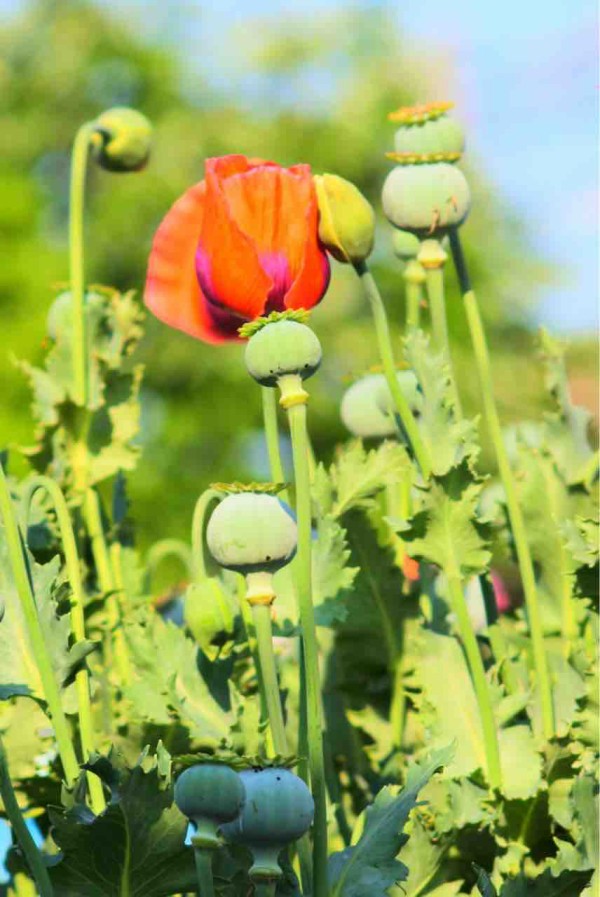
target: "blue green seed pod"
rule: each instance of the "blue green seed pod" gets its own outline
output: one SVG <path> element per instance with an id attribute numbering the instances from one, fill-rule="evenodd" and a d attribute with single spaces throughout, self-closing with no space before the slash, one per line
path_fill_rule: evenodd
<path id="1" fill-rule="evenodd" d="M 245 350 L 245 361 L 248 372 L 259 384 L 275 387 L 282 376 L 297 375 L 303 380 L 313 375 L 320 365 L 322 357 L 321 346 L 317 336 L 307 325 L 291 319 L 285 319 L 268 323 L 250 337 Z"/>
<path id="2" fill-rule="evenodd" d="M 277 856 L 285 846 L 298 839 L 310 828 L 314 813 L 314 801 L 306 784 L 290 770 L 282 768 L 270 768 L 259 770 L 248 770 L 241 773 L 247 799 L 237 820 L 222 826 L 222 833 L 226 840 L 247 846 L 253 854 L 254 862 L 249 876 L 254 880 L 276 879 L 282 875 Z"/>
<path id="3" fill-rule="evenodd" d="M 211 515 L 206 532 L 207 545 L 214 559 L 223 567 L 246 575 L 259 572 L 274 572 L 289 563 L 296 551 L 297 539 L 297 526 L 291 511 L 276 496 L 262 493 L 242 492 L 229 495 L 218 505 Z"/>
<path id="4" fill-rule="evenodd" d="M 464 222 L 470 210 L 471 198 L 468 184 L 461 170 L 448 162 L 419 165 L 398 165 L 386 177 L 382 193 L 383 210 L 389 221 L 397 228 L 408 231 L 420 237 L 438 237 L 446 233 L 449 228 L 458 226 Z"/>
<path id="5" fill-rule="evenodd" d="M 347 429 L 355 436 L 361 438 L 384 438 L 397 436 L 397 428 L 392 410 L 393 406 L 385 376 L 380 373 L 373 373 L 363 377 L 348 388 L 343 397 L 341 405 L 341 418 Z M 421 398 L 415 375 L 410 371 L 397 371 L 398 382 L 406 397 L 413 413 L 419 410 Z M 381 402 L 382 395 L 387 395 L 387 401 L 383 408 Z"/>
<path id="6" fill-rule="evenodd" d="M 137 110 L 126 107 L 114 107 L 101 114 L 95 121 L 96 131 L 102 136 L 102 142 L 94 150 L 95 157 L 100 166 L 113 172 L 125 172 L 138 171 L 146 165 L 150 155 L 152 139 L 152 127 L 148 119 Z"/>
<path id="7" fill-rule="evenodd" d="M 196 831 L 194 840 L 198 846 L 212 847 L 220 844 L 219 833 L 220 827 L 237 819 L 243 807 L 245 799 L 244 783 L 241 776 L 227 765 L 219 763 L 207 763 L 193 766 L 185 770 L 177 779 L 174 790 L 174 801 L 181 812 L 194 824 Z"/>

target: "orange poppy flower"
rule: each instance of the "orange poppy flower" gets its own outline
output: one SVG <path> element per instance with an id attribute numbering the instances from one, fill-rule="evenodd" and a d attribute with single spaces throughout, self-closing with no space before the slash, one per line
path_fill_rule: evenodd
<path id="1" fill-rule="evenodd" d="M 327 255 L 318 238 L 318 209 L 315 189 L 309 165 L 302 165 L 283 168 L 274 163 L 248 159 L 240 154 L 206 160 L 205 180 L 189 189 L 172 207 L 158 228 L 150 255 L 145 292 L 145 303 L 160 320 L 197 338 L 213 343 L 236 339 L 238 328 L 245 322 L 277 310 L 311 308 L 321 300 L 328 286 L 330 271 Z"/>

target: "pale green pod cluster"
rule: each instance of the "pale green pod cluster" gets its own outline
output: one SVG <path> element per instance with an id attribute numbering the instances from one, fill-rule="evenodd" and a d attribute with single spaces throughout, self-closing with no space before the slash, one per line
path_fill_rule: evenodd
<path id="1" fill-rule="evenodd" d="M 207 545 L 214 559 L 223 567 L 246 575 L 263 571 L 272 573 L 289 563 L 296 551 L 297 541 L 297 526 L 291 511 L 276 496 L 262 493 L 242 492 L 229 495 L 217 506 L 210 518 L 206 532 Z"/>
<path id="2" fill-rule="evenodd" d="M 373 373 L 365 376 L 355 382 L 346 391 L 341 402 L 341 417 L 346 428 L 355 436 L 361 438 L 385 438 L 397 435 L 397 427 L 392 409 L 393 404 L 385 376 L 381 373 Z M 422 399 L 414 372 L 406 370 L 397 372 L 397 379 L 413 413 L 418 413 L 422 405 Z"/>
<path id="3" fill-rule="evenodd" d="M 137 110 L 126 107 L 114 107 L 101 114 L 94 122 L 95 130 L 102 136 L 102 142 L 94 151 L 96 159 L 101 166 L 113 172 L 127 172 L 139 170 L 145 166 L 149 158 L 152 140 L 152 127 L 148 119 Z"/>
<path id="4" fill-rule="evenodd" d="M 247 369 L 251 376 L 262 385 L 276 386 L 280 378 L 289 375 L 297 375 L 304 380 L 314 374 L 320 365 L 322 357 L 322 349 L 317 336 L 307 325 L 290 319 L 285 319 L 268 323 L 250 337 L 245 350 L 245 361 Z"/>
<path id="5" fill-rule="evenodd" d="M 422 237 L 443 235 L 449 228 L 460 226 L 470 211 L 471 197 L 467 181 L 460 169 L 450 163 L 439 162 L 430 164 L 398 165 L 388 175 L 383 187 L 382 200 L 384 212 L 390 222 L 396 227 Z"/>

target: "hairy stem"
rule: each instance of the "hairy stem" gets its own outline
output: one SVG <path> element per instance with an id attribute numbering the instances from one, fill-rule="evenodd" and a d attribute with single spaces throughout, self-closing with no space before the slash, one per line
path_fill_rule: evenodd
<path id="1" fill-rule="evenodd" d="M 251 607 L 260 661 L 260 669 L 263 682 L 269 722 L 272 735 L 273 746 L 275 753 L 281 756 L 286 756 L 288 752 L 287 741 L 277 675 L 277 671 L 273 646 L 273 637 L 270 605 L 256 604 Z"/>
<path id="2" fill-rule="evenodd" d="M 286 407 L 291 435 L 296 492 L 296 507 L 298 531 L 298 546 L 295 572 L 299 615 L 302 632 L 306 679 L 306 702 L 310 779 L 315 808 L 313 850 L 314 897 L 326 897 L 328 889 L 327 876 L 327 823 L 326 790 L 322 736 L 319 662 L 312 592 L 312 532 L 310 478 L 306 416 L 306 404 L 293 402 L 293 396 L 303 392 L 299 376 L 286 382 L 280 381 L 282 404 Z M 292 396 L 292 404 L 286 401 L 287 396 Z"/>
<path id="3" fill-rule="evenodd" d="M 8 553 L 17 592 L 20 600 L 34 658 L 38 668 L 48 713 L 52 722 L 66 782 L 69 787 L 75 783 L 79 774 L 79 766 L 71 738 L 70 728 L 62 706 L 60 692 L 38 615 L 35 598 L 29 574 L 23 542 L 14 510 L 7 481 L 2 464 L 0 462 L 0 514 L 3 522 Z"/>
<path id="4" fill-rule="evenodd" d="M 493 384 L 489 352 L 475 293 L 471 289 L 458 232 L 453 229 L 450 233 L 452 252 L 462 290 L 480 384 L 484 414 L 494 448 L 499 472 L 504 489 L 525 599 L 528 619 L 532 642 L 534 663 L 540 695 L 543 731 L 546 738 L 550 739 L 555 732 L 553 698 L 538 596 L 532 559 L 523 516 L 518 500 L 515 481 L 503 439 L 502 430 L 493 392 Z"/>
<path id="5" fill-rule="evenodd" d="M 457 619 L 458 627 L 467 658 L 477 698 L 482 726 L 486 757 L 488 782 L 493 789 L 500 789 L 502 782 L 499 748 L 495 721 L 490 692 L 480 651 L 470 620 L 461 577 L 453 571 L 446 571 L 448 590 L 451 606 Z"/>
<path id="6" fill-rule="evenodd" d="M 355 267 L 372 310 L 378 347 L 385 377 L 401 423 L 418 464 L 425 479 L 429 478 L 431 471 L 431 462 L 428 450 L 422 438 L 408 402 L 398 383 L 389 327 L 384 304 L 374 279 L 365 262 L 361 262 Z"/>
<path id="7" fill-rule="evenodd" d="M 25 857 L 27 864 L 36 884 L 40 897 L 53 897 L 53 889 L 44 859 L 37 847 L 21 813 L 10 778 L 6 754 L 2 740 L 0 735 L 0 793 L 6 815 L 11 825 L 17 841 Z"/>
<path id="8" fill-rule="evenodd" d="M 43 490 L 50 496 L 57 516 L 69 582 L 71 587 L 70 616 L 71 627 L 75 643 L 85 642 L 86 637 L 84 611 L 84 592 L 80 564 L 74 532 L 68 508 L 63 494 L 56 482 L 45 476 L 36 476 L 28 483 L 28 487 L 23 497 L 23 515 L 25 528 L 29 517 L 31 503 L 36 492 Z M 89 676 L 88 670 L 84 667 L 77 674 L 75 680 L 77 699 L 82 756 L 86 762 L 95 749 L 94 727 L 91 706 Z M 102 786 L 98 777 L 89 771 L 86 776 L 89 791 L 91 808 L 96 815 L 102 812 L 106 806 Z"/>

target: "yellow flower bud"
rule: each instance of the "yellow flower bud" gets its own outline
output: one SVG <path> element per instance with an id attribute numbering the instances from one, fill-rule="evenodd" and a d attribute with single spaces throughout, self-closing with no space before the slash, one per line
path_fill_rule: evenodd
<path id="1" fill-rule="evenodd" d="M 375 225 L 375 216 L 372 206 L 357 188 L 350 182 L 336 175 L 326 174 L 314 177 L 319 210 L 319 237 L 324 246 L 337 260 L 347 263 L 362 263 L 370 254 L 373 248 Z"/>

